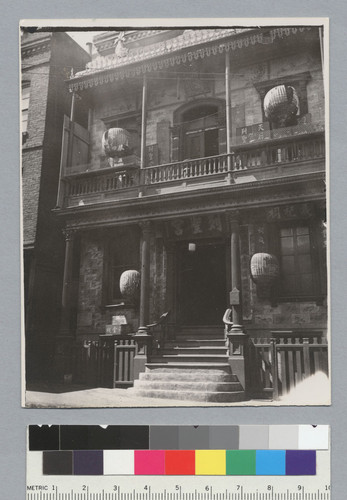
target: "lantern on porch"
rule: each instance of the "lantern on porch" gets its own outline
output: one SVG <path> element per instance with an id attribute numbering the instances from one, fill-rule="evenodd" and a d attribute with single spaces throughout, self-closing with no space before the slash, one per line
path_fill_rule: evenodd
<path id="1" fill-rule="evenodd" d="M 140 278 L 140 273 L 136 270 L 126 270 L 121 274 L 119 283 L 120 291 L 124 299 L 128 300 L 132 302 L 137 302 L 139 298 L 141 277 Z"/>
<path id="2" fill-rule="evenodd" d="M 264 99 L 264 112 L 266 117 L 280 126 L 286 126 L 295 125 L 299 108 L 299 100 L 295 88 L 288 85 L 278 85 L 267 92 Z"/>
<path id="3" fill-rule="evenodd" d="M 279 264 L 277 259 L 274 255 L 267 253 L 257 253 L 252 256 L 250 266 L 252 279 L 259 289 L 261 295 L 267 295 L 270 291 L 272 286 L 279 277 Z"/>
<path id="4" fill-rule="evenodd" d="M 114 158 L 121 158 L 132 154 L 131 135 L 127 130 L 120 128 L 110 128 L 109 130 L 105 131 L 102 137 L 102 147 L 104 152 L 107 157 Z"/>

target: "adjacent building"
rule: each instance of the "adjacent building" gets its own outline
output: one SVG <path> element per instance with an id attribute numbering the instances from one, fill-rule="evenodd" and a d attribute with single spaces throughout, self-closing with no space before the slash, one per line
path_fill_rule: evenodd
<path id="1" fill-rule="evenodd" d="M 22 158 L 22 195 L 25 321 L 26 343 L 26 372 L 28 380 L 48 378 L 54 355 L 55 339 L 59 326 L 64 248 L 64 241 L 61 230 L 52 216 L 56 201 L 59 178 L 61 145 L 64 114 L 69 112 L 71 98 L 66 91 L 65 81 L 69 76 L 72 68 L 82 68 L 89 60 L 88 54 L 65 33 L 53 32 L 41 32 L 31 33 L 25 30 L 21 37 L 21 106 Z"/>
<path id="2" fill-rule="evenodd" d="M 133 385 L 136 395 L 221 402 L 239 401 L 249 397 L 275 397 L 318 370 L 327 371 L 326 177 L 324 94 L 322 28 L 289 26 L 285 27 L 109 31 L 94 38 L 97 55 L 66 82 L 73 104 L 64 117 L 59 190 L 54 225 L 50 218 L 44 231 L 50 266 L 56 246 L 47 235 L 58 226 L 64 227 L 66 238 L 60 331 L 56 337 L 56 361 L 61 377 L 95 384 Z M 26 156 L 36 139 L 30 135 L 31 120 L 29 111 L 28 138 L 24 147 Z M 51 317 L 41 308 L 50 337 L 55 335 Z M 38 233 L 36 225 L 25 230 L 32 246 Z M 52 197 L 59 175 L 56 167 L 49 182 Z M 78 107 L 84 110 L 88 123 L 76 119 Z M 51 272 L 57 277 L 60 271 L 59 258 Z M 59 128 L 64 107 L 59 107 Z M 53 156 L 58 164 L 58 143 Z M 60 287 L 49 290 L 55 297 Z M 52 198 L 44 207 L 53 208 Z M 28 203 L 24 192 L 24 213 Z M 45 120 L 51 131 L 51 120 Z"/>

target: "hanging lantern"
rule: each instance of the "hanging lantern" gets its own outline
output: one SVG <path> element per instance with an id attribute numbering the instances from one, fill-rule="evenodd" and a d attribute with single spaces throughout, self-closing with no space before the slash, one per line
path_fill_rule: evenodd
<path id="1" fill-rule="evenodd" d="M 140 289 L 140 281 L 141 283 L 140 273 L 136 270 L 126 270 L 121 274 L 119 283 L 120 291 L 124 299 L 128 300 L 132 302 L 137 302 L 139 297 Z"/>
<path id="2" fill-rule="evenodd" d="M 264 112 L 266 117 L 270 120 L 278 123 L 283 126 L 293 125 L 296 120 L 299 108 L 299 100 L 295 88 L 287 85 L 279 85 L 268 91 L 264 99 Z"/>
<path id="3" fill-rule="evenodd" d="M 260 287 L 266 286 L 271 287 L 279 276 L 279 264 L 277 259 L 274 255 L 266 253 L 257 253 L 252 256 L 250 265 L 252 278 L 255 284 L 262 286 Z"/>
<path id="4" fill-rule="evenodd" d="M 110 128 L 109 130 L 105 131 L 102 137 L 102 147 L 104 152 L 106 156 L 113 158 L 117 157 L 120 158 L 132 154 L 131 139 L 131 134 L 127 130 L 120 128 Z"/>

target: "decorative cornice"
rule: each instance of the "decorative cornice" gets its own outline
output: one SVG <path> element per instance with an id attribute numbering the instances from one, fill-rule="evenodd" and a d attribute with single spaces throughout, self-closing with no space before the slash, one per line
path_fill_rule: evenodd
<path id="1" fill-rule="evenodd" d="M 33 41 L 29 43 L 24 43 L 21 48 L 21 53 L 22 59 L 32 57 L 42 53 L 49 52 L 51 49 L 51 37 L 50 35 L 46 37 L 38 40 Z"/>
<path id="2" fill-rule="evenodd" d="M 122 57 L 113 54 L 106 56 L 99 56 L 89 63 L 84 71 L 77 73 L 74 78 L 69 81 L 69 90 L 81 90 L 127 78 L 138 76 L 153 71 L 165 70 L 173 66 L 212 56 L 233 50 L 233 51 L 257 44 L 264 44 L 264 36 L 272 42 L 278 38 L 282 38 L 311 29 L 310 27 L 281 27 L 272 29 L 265 34 L 263 31 L 249 28 L 187 30 L 180 36 L 151 45 L 130 50 Z"/>

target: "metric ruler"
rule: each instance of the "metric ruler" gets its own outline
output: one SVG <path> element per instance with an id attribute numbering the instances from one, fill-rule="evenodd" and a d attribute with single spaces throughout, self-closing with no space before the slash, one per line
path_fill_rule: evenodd
<path id="1" fill-rule="evenodd" d="M 273 486 L 269 484 L 265 488 L 259 487 L 250 492 L 251 488 L 238 484 L 231 485 L 223 490 L 220 485 L 214 487 L 210 484 L 204 482 L 202 489 L 198 487 L 192 489 L 184 488 L 179 484 L 175 484 L 174 489 L 168 488 L 159 488 L 154 485 L 145 485 L 146 490 L 141 491 L 137 488 L 123 488 L 115 484 L 113 492 L 106 488 L 96 489 L 87 484 L 83 484 L 78 488 L 66 486 L 59 486 L 52 484 L 48 486 L 47 490 L 27 491 L 27 500 L 330 500 L 330 485 L 326 485 L 322 488 L 307 487 L 298 484 L 296 489 L 281 487 L 281 485 Z"/>
<path id="2" fill-rule="evenodd" d="M 330 500 L 330 471 L 329 467 L 330 457 L 328 451 L 322 451 L 317 454 L 318 460 L 317 476 L 283 476 L 279 477 L 271 476 L 191 476 L 187 477 L 179 476 L 96 476 L 92 477 L 62 476 L 46 476 L 28 473 L 27 484 L 26 500 Z"/>

